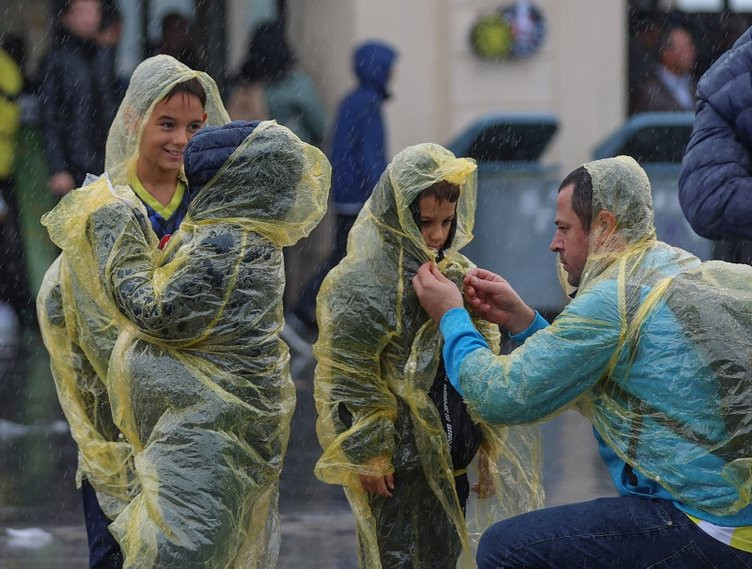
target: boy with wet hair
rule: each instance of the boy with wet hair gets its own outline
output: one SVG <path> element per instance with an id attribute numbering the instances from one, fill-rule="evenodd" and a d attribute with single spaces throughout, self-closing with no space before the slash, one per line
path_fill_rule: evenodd
<path id="1" fill-rule="evenodd" d="M 405 148 L 388 166 L 360 214 L 350 234 L 346 257 L 327 275 L 318 298 L 319 339 L 313 349 L 317 362 L 314 385 L 318 416 L 317 432 L 324 451 L 316 466 L 316 475 L 325 482 L 343 485 L 356 518 L 360 566 L 389 568 L 473 566 L 469 528 L 484 527 L 493 519 L 539 506 L 541 495 L 537 482 L 536 435 L 520 437 L 501 428 L 492 429 L 472 416 L 457 393 L 450 386 L 443 369 L 439 331 L 419 305 L 409 281 L 422 263 L 433 260 L 446 275 L 459 281 L 471 263 L 457 251 L 472 238 L 476 173 L 475 163 L 432 143 Z M 473 517 L 466 522 L 464 514 L 470 491 L 466 468 L 478 453 L 478 468 L 473 469 L 480 500 L 475 502 Z M 502 484 L 494 464 L 498 458 L 509 459 L 507 471 L 516 484 Z M 486 325 L 483 332 L 493 346 L 499 344 L 498 329 Z"/>

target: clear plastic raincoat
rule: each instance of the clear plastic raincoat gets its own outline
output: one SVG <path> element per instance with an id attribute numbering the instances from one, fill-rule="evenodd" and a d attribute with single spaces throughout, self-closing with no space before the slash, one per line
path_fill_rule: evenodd
<path id="1" fill-rule="evenodd" d="M 106 177 L 68 195 L 44 220 L 53 240 L 64 251 L 47 277 L 38 306 L 62 404 L 81 449 L 86 476 L 103 471 L 121 505 L 110 528 L 123 549 L 126 567 L 274 567 L 278 548 L 277 484 L 289 433 L 289 423 L 295 399 L 289 372 L 287 347 L 278 336 L 283 323 L 281 298 L 284 287 L 282 248 L 310 233 L 325 212 L 330 176 L 329 164 L 319 150 L 304 144 L 288 130 L 271 122 L 259 125 L 195 197 L 182 225 L 160 252 L 142 206 L 129 187 L 110 184 Z M 100 428 L 99 410 L 107 412 L 123 439 Z M 78 368 L 95 370 L 89 375 L 76 373 Z M 88 401 L 97 397 L 94 413 Z"/>
<path id="2" fill-rule="evenodd" d="M 461 363 L 460 384 L 467 402 L 487 420 L 509 424 L 538 420 L 572 403 L 591 420 L 602 440 L 619 459 L 669 492 L 684 511 L 720 525 L 750 525 L 749 507 L 752 484 L 752 415 L 749 411 L 752 386 L 752 267 L 711 261 L 702 263 L 694 256 L 656 240 L 650 184 L 644 170 L 630 157 L 619 157 L 585 164 L 593 183 L 593 220 L 603 209 L 614 214 L 618 225 L 609 235 L 596 224 L 590 232 L 590 250 L 577 294 L 552 325 L 537 332 L 510 356 L 497 356 L 486 350 L 474 350 Z"/>
<path id="3" fill-rule="evenodd" d="M 409 207 L 422 191 L 437 182 L 446 181 L 462 187 L 456 210 L 456 234 L 438 268 L 458 284 L 472 264 L 457 251 L 472 239 L 476 185 L 476 165 L 471 159 L 457 158 L 439 145 L 423 144 L 406 149 L 397 155 L 381 178 L 350 233 L 346 257 L 325 279 L 318 297 L 319 340 L 313 348 L 316 359 L 315 394 L 318 413 L 317 432 L 324 451 L 314 470 L 324 482 L 343 485 L 356 518 L 361 567 L 450 567 L 459 556 L 459 566 L 475 566 L 467 527 L 476 538 L 491 521 L 542 506 L 537 431 L 533 428 L 506 429 L 482 424 L 484 440 L 473 467 L 475 480 L 482 469 L 486 498 L 470 498 L 467 525 L 457 497 L 448 442 L 436 407 L 427 395 L 439 367 L 442 342 L 439 330 L 422 309 L 410 282 L 420 265 L 437 257 L 426 245 Z M 397 490 L 392 498 L 368 496 L 361 486 L 358 474 L 383 475 L 394 473 Z M 477 324 L 492 346 L 499 346 L 499 329 L 478 318 Z M 409 488 L 398 497 L 400 484 Z"/>
<path id="4" fill-rule="evenodd" d="M 107 376 L 109 359 L 120 331 L 112 325 L 116 317 L 112 305 L 100 287 L 92 290 L 79 280 L 84 276 L 73 271 L 69 261 L 77 254 L 70 250 L 58 258 L 47 271 L 38 296 L 38 314 L 45 343 L 50 354 L 52 369 L 61 406 L 70 425 L 72 435 L 79 448 L 78 485 L 82 479 L 87 479 L 96 491 L 98 500 L 105 514 L 112 520 L 129 502 L 138 488 L 134 478 L 130 444 L 113 422 L 105 381 Z M 105 170 L 113 183 L 125 185 L 132 182 L 143 128 L 154 107 L 176 84 L 195 78 L 200 82 L 206 93 L 207 124 L 219 125 L 230 122 L 215 83 L 207 74 L 193 70 L 169 56 L 161 55 L 144 60 L 134 71 L 128 89 L 108 135 Z"/>

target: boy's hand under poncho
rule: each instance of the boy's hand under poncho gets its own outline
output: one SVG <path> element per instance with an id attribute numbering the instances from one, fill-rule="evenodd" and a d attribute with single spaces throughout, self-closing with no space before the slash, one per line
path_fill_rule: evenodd
<path id="1" fill-rule="evenodd" d="M 295 400 L 287 347 L 280 338 L 284 281 L 282 249 L 310 233 L 325 213 L 331 168 L 322 152 L 302 142 L 287 129 L 271 122 L 234 124 L 201 130 L 186 148 L 185 167 L 191 191 L 197 192 L 183 223 L 162 252 L 158 250 L 142 207 L 126 186 L 111 186 L 105 178 L 70 194 L 44 220 L 54 242 L 63 249 L 68 269 L 60 276 L 63 288 L 76 285 L 103 304 L 112 317 L 108 328 L 118 339 L 104 374 L 115 423 L 130 444 L 139 491 L 110 527 L 123 549 L 126 567 L 274 567 L 280 533 L 277 511 L 278 483 Z"/>
<path id="2" fill-rule="evenodd" d="M 474 161 L 456 157 L 439 145 L 421 144 L 401 151 L 385 171 L 350 232 L 346 258 L 324 279 L 317 303 L 319 339 L 313 350 L 316 358 L 315 395 L 319 416 L 317 430 L 324 452 L 316 466 L 316 475 L 325 482 L 343 485 L 357 520 L 361 567 L 381 567 L 382 559 L 410 559 L 413 566 L 430 566 L 449 549 L 462 566 L 474 566 L 469 536 L 476 538 L 492 521 L 542 506 L 537 429 L 492 427 L 477 418 L 484 436 L 476 460 L 485 472 L 479 488 L 485 495 L 494 489 L 494 496 L 480 500 L 471 492 L 466 524 L 455 489 L 452 459 L 439 412 L 428 395 L 439 369 L 442 340 L 438 327 L 422 310 L 410 281 L 422 263 L 437 260 L 436 252 L 428 247 L 415 218 L 415 203 L 422 191 L 441 181 L 460 187 L 453 240 L 437 267 L 457 284 L 472 264 L 457 251 L 471 240 L 475 204 L 476 168 Z M 361 485 L 360 476 L 385 476 L 393 473 L 395 489 L 409 487 L 405 498 L 368 496 Z M 499 329 L 478 319 L 477 324 L 492 346 L 499 346 Z M 385 519 L 395 520 L 390 532 L 381 526 Z M 445 543 L 444 534 L 452 536 L 452 544 Z"/>

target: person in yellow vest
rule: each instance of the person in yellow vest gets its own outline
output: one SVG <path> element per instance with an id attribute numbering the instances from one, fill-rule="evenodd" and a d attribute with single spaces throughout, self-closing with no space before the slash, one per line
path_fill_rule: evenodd
<path id="1" fill-rule="evenodd" d="M 16 139 L 20 124 L 20 106 L 17 99 L 23 88 L 23 77 L 19 65 L 9 53 L 0 47 L 0 249 L 3 253 L 0 257 L 0 354 L 12 353 L 17 342 L 18 313 L 29 305 L 30 300 L 23 259 L 23 245 L 18 222 L 18 212 L 15 193 L 13 188 L 14 158 Z"/>

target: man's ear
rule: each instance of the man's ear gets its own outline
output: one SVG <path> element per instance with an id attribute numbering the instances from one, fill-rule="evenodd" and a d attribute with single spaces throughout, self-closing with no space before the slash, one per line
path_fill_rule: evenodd
<path id="1" fill-rule="evenodd" d="M 596 217 L 595 223 L 592 224 L 594 229 L 598 232 L 598 240 L 602 243 L 610 236 L 611 236 L 616 229 L 617 225 L 617 220 L 612 212 L 605 210 L 601 210 Z"/>

